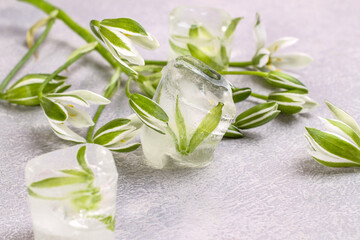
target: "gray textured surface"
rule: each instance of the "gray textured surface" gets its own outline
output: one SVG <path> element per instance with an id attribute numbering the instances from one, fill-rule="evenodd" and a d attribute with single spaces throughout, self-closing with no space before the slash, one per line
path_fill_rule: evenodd
<path id="1" fill-rule="evenodd" d="M 360 239 L 360 233 L 360 171 L 353 169 L 332 169 L 317 165 L 305 151 L 304 126 L 321 127 L 316 116 L 330 116 L 323 103 L 310 114 L 299 116 L 280 116 L 271 124 L 247 133 L 248 137 L 240 140 L 227 140 L 222 142 L 215 154 L 215 161 L 207 168 L 196 170 L 166 171 L 154 171 L 143 165 L 141 150 L 128 154 L 115 154 L 119 173 L 116 233 L 118 239 Z M 302 79 L 310 89 L 310 95 L 321 104 L 326 98 L 344 109 L 360 120 L 360 46 L 359 13 L 360 5 L 358 1 L 313 0 L 301 1 L 195 1 L 115 1 L 73 1 L 57 0 L 51 2 L 60 6 L 85 27 L 92 18 L 99 19 L 113 17 L 132 17 L 139 21 L 160 40 L 162 47 L 154 52 L 143 52 L 146 58 L 165 59 L 167 50 L 167 17 L 170 10 L 180 4 L 189 4 L 218 6 L 230 12 L 232 16 L 246 16 L 236 34 L 232 60 L 247 60 L 253 55 L 254 47 L 251 29 L 256 10 L 262 14 L 270 40 L 285 36 L 293 36 L 302 39 L 293 49 L 309 53 L 315 60 L 311 66 L 301 71 Z M 59 140 L 51 131 L 39 108 L 13 106 L 1 101 L 0 106 L 0 238 L 8 240 L 24 240 L 33 239 L 24 183 L 24 167 L 26 162 L 37 155 L 68 146 L 66 142 Z M 23 3 L 7 0 L 0 0 L 0 80 L 4 77 L 26 51 L 24 42 L 26 30 L 44 14 L 40 11 Z M 84 42 L 58 21 L 40 51 L 39 61 L 31 60 L 17 77 L 30 72 L 50 72 L 62 63 L 74 48 Z M 91 53 L 69 69 L 66 74 L 74 88 L 87 88 L 99 93 L 113 71 L 97 53 Z M 126 115 L 130 112 L 122 91 L 103 114 L 101 122 Z M 246 77 L 231 77 L 234 83 L 259 87 Z M 254 103 L 248 102 L 238 106 L 238 110 L 244 109 Z"/>

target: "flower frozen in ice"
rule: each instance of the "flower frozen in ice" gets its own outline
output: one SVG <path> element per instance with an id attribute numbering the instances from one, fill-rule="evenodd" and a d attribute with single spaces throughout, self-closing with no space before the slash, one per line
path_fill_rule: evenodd
<path id="1" fill-rule="evenodd" d="M 312 58 L 308 55 L 304 53 L 293 53 L 279 54 L 278 51 L 282 49 L 286 48 L 296 43 L 299 39 L 292 37 L 284 37 L 276 40 L 272 43 L 266 47 L 266 32 L 264 26 L 261 22 L 260 15 L 256 13 L 256 22 L 254 28 L 254 33 L 256 45 L 256 52 L 252 60 L 254 66 L 262 70 L 292 69 L 301 68 L 307 65 L 312 62 Z"/>
<path id="2" fill-rule="evenodd" d="M 323 122 L 327 130 L 328 131 L 323 131 L 313 128 L 306 128 L 307 132 L 305 135 L 310 144 L 308 151 L 315 160 L 324 165 L 331 167 L 360 167 L 360 128 L 356 121 L 351 116 L 341 109 L 326 101 L 327 105 L 337 119 L 326 119 L 320 118 Z"/>
<path id="3" fill-rule="evenodd" d="M 74 127 L 79 128 L 95 125 L 91 118 L 89 114 L 84 110 L 78 107 L 88 107 L 92 104 L 97 104 L 102 105 L 110 103 L 108 99 L 102 96 L 87 90 L 76 90 L 63 93 L 54 93 L 48 94 L 44 96 L 40 99 L 40 104 L 50 124 L 52 129 L 57 136 L 63 139 L 76 142 L 86 142 L 84 138 L 83 138 L 67 127 L 66 123 Z"/>

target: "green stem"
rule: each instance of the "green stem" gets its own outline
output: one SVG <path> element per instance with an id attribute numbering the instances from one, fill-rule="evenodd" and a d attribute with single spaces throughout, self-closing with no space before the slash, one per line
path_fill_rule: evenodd
<path id="1" fill-rule="evenodd" d="M 264 95 L 259 94 L 252 92 L 250 95 L 253 97 L 267 101 L 268 99 L 268 97 Z"/>
<path id="2" fill-rule="evenodd" d="M 44 31 L 40 36 L 36 42 L 28 51 L 18 63 L 5 78 L 1 84 L 0 87 L 0 92 L 3 92 L 6 87 L 14 76 L 34 53 L 47 36 L 51 29 L 55 21 L 54 17 L 53 19 L 50 19 Z"/>
<path id="3" fill-rule="evenodd" d="M 44 82 L 40 85 L 38 97 L 41 99 L 43 95 L 43 91 L 44 89 L 51 80 L 61 72 L 66 69 L 72 64 L 87 53 L 89 52 L 83 52 L 83 53 L 75 55 L 75 56 L 71 58 L 67 61 L 44 80 Z"/>
<path id="4" fill-rule="evenodd" d="M 251 75 L 256 76 L 265 77 L 269 74 L 268 73 L 255 71 L 219 71 L 220 74 L 225 75 Z"/>
<path id="5" fill-rule="evenodd" d="M 88 31 L 88 30 L 82 27 L 78 24 L 72 19 L 62 10 L 43 0 L 21 0 L 19 1 L 25 2 L 31 4 L 40 9 L 48 14 L 55 10 L 58 10 L 59 12 L 56 17 L 57 18 L 61 20 L 71 29 L 75 32 L 87 42 L 90 43 L 98 40 Z M 97 51 L 103 56 L 105 60 L 109 62 L 111 66 L 115 68 L 119 66 L 117 62 L 113 57 L 109 51 L 100 44 L 98 44 L 96 48 Z"/>
<path id="6" fill-rule="evenodd" d="M 148 65 L 163 65 L 161 66 L 167 65 L 167 61 L 150 60 L 145 60 L 145 64 Z"/>
<path id="7" fill-rule="evenodd" d="M 130 76 L 127 81 L 125 87 L 125 92 L 127 97 L 130 98 L 131 94 L 130 89 L 130 85 L 134 77 L 132 76 Z"/>
<path id="8" fill-rule="evenodd" d="M 252 61 L 247 61 L 245 62 L 230 62 L 229 65 L 231 67 L 239 67 L 241 68 L 251 66 L 253 65 Z"/>
<path id="9" fill-rule="evenodd" d="M 119 81 L 121 76 L 121 72 L 120 68 L 116 68 L 115 72 L 111 78 L 109 82 L 110 87 L 107 87 L 105 91 L 103 96 L 109 99 L 113 96 L 115 92 L 118 88 L 117 86 L 118 86 L 117 82 Z M 87 142 L 91 143 L 94 130 L 98 120 L 100 117 L 106 105 L 100 105 L 97 110 L 93 118 L 94 125 L 89 128 L 87 135 Z"/>

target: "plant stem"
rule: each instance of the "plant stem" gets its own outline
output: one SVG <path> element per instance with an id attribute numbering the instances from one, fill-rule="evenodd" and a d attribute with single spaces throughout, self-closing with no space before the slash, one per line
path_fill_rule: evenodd
<path id="1" fill-rule="evenodd" d="M 113 96 L 115 92 L 118 88 L 117 86 L 121 76 L 121 72 L 120 68 L 116 68 L 115 72 L 111 78 L 109 82 L 110 87 L 107 87 L 105 91 L 103 96 L 109 99 Z M 94 125 L 89 128 L 87 135 L 87 142 L 91 143 L 92 141 L 93 132 L 98 120 L 100 117 L 106 105 L 100 105 L 97 110 L 93 118 Z"/>
<path id="2" fill-rule="evenodd" d="M 72 19 L 62 10 L 43 0 L 21 0 L 19 1 L 25 2 L 31 4 L 40 9 L 48 14 L 55 10 L 58 10 L 59 12 L 56 17 L 57 18 L 63 21 L 66 25 L 80 36 L 87 42 L 90 43 L 98 40 L 89 32 L 89 31 L 78 24 Z M 103 56 L 106 61 L 108 61 L 111 66 L 115 68 L 119 66 L 117 62 L 113 57 L 110 52 L 109 52 L 100 44 L 98 44 L 96 48 L 97 51 Z"/>
<path id="3" fill-rule="evenodd" d="M 252 61 L 247 61 L 245 62 L 230 62 L 229 65 L 231 67 L 239 67 L 241 68 L 251 66 L 253 65 Z"/>
<path id="4" fill-rule="evenodd" d="M 145 60 L 145 65 L 163 65 L 163 66 L 167 64 L 167 61 L 153 60 Z"/>
<path id="5" fill-rule="evenodd" d="M 268 73 L 255 71 L 219 71 L 220 74 L 225 75 L 252 75 L 256 76 L 265 77 L 269 74 Z"/>
<path id="6" fill-rule="evenodd" d="M 67 61 L 44 80 L 44 82 L 40 85 L 38 97 L 41 99 L 43 95 L 43 91 L 47 84 L 56 76 L 61 72 L 66 69 L 72 64 L 87 53 L 89 52 L 84 52 L 79 54 L 78 54 L 71 58 Z"/>
<path id="7" fill-rule="evenodd" d="M 40 36 L 36 42 L 28 51 L 23 57 L 4 79 L 0 86 L 0 92 L 3 92 L 4 90 L 11 80 L 15 75 L 34 53 L 47 36 L 51 29 L 54 23 L 55 19 L 53 18 L 54 19 L 50 19 L 44 31 Z"/>
<path id="8" fill-rule="evenodd" d="M 259 94 L 252 92 L 250 95 L 253 97 L 267 101 L 268 99 L 268 97 L 264 95 Z"/>

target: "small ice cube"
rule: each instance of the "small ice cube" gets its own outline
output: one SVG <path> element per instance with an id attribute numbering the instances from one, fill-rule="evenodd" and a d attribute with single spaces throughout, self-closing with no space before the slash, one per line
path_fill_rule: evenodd
<path id="1" fill-rule="evenodd" d="M 215 149 L 235 116 L 236 112 L 229 83 L 219 74 L 205 65 L 200 61 L 190 56 L 185 56 L 169 62 L 167 66 L 162 70 L 162 77 L 153 99 L 162 107 L 169 117 L 169 125 L 179 140 L 179 133 L 175 119 L 175 110 L 177 97 L 179 100 L 179 108 L 184 119 L 188 141 L 206 115 L 220 102 L 224 104 L 220 122 L 214 131 L 190 154 L 181 154 L 176 148 L 173 138 L 169 132 L 163 135 L 147 127 L 144 128 L 141 137 L 142 147 L 147 163 L 156 168 L 171 167 L 171 165 L 186 167 L 201 167 L 207 165 L 211 160 Z"/>
<path id="2" fill-rule="evenodd" d="M 29 193 L 29 200 L 34 232 L 35 240 L 109 240 L 115 239 L 114 233 L 117 181 L 118 174 L 116 168 L 111 152 L 102 146 L 93 144 L 85 144 L 55 151 L 36 157 L 28 162 L 25 169 L 26 183 Z"/>

